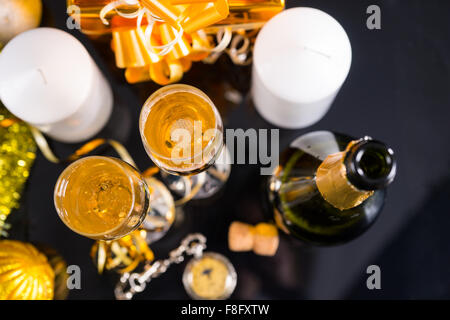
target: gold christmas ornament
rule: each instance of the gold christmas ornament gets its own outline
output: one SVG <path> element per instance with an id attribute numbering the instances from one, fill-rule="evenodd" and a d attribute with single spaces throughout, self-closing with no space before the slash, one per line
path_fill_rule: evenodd
<path id="1" fill-rule="evenodd" d="M 16 118 L 5 108 L 0 104 L 0 236 L 7 236 L 5 221 L 12 210 L 18 208 L 22 191 L 27 180 L 30 174 L 30 170 L 36 156 L 36 145 L 29 129 L 28 125 Z"/>
<path id="2" fill-rule="evenodd" d="M 38 27 L 40 23 L 42 14 L 42 4 L 41 0 L 2 0 L 0 3 L 0 47 L 1 47 L 18 34 L 30 29 Z"/>
<path id="3" fill-rule="evenodd" d="M 45 255 L 41 253 L 31 244 L 10 240 L 2 240 L 0 243 L 0 300 L 49 300 L 53 299 L 54 291 L 54 273 Z"/>

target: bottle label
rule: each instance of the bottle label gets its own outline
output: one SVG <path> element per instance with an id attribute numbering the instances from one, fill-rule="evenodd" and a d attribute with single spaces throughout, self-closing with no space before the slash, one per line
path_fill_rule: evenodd
<path id="1" fill-rule="evenodd" d="M 344 164 L 344 159 L 349 148 L 359 141 L 353 141 L 349 143 L 346 151 L 335 153 L 328 156 L 319 167 L 316 173 L 316 185 L 323 198 L 333 206 L 341 210 L 350 209 L 359 205 L 373 194 L 373 191 L 367 191 L 358 189 L 348 181 L 347 176 L 346 168 Z"/>

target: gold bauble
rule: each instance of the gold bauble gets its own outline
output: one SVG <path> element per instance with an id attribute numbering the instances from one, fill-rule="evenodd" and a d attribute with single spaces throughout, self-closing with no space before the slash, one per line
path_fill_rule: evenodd
<path id="1" fill-rule="evenodd" d="M 54 273 L 45 255 L 41 253 L 31 244 L 10 240 L 0 240 L 0 300 L 49 300 L 53 299 L 54 291 Z"/>
<path id="2" fill-rule="evenodd" d="M 41 0 L 0 0 L 0 48 L 7 42 L 20 33 L 30 29 L 38 27 L 40 23 L 42 14 L 42 4 Z"/>

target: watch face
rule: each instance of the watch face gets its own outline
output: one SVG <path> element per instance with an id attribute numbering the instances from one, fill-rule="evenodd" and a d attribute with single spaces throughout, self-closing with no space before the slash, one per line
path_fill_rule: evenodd
<path id="1" fill-rule="evenodd" d="M 236 286 L 237 276 L 234 267 L 227 258 L 220 254 L 209 252 L 203 254 L 200 258 L 194 258 L 187 265 L 183 275 L 183 283 L 187 292 L 193 299 L 202 300 L 216 300 L 227 299 L 233 292 Z"/>

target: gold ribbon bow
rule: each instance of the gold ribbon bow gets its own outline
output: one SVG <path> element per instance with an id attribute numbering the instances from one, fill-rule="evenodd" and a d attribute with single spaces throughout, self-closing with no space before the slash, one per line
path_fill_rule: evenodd
<path id="1" fill-rule="evenodd" d="M 133 83 L 152 80 L 162 86 L 179 81 L 190 68 L 193 62 L 202 60 L 206 63 L 214 63 L 223 52 L 227 52 L 235 64 L 246 65 L 252 62 L 249 58 L 252 47 L 245 32 L 259 29 L 268 20 L 283 9 L 285 0 L 118 0 L 114 1 L 100 0 L 90 0 L 88 5 L 86 0 L 68 0 L 68 6 L 78 3 L 83 4 L 77 19 L 87 34 L 100 34 L 111 31 L 113 37 L 112 46 L 115 53 L 117 67 L 125 69 L 126 81 Z M 235 42 L 231 32 L 238 32 Z M 99 18 L 95 19 L 95 11 Z M 226 49 L 231 43 L 231 49 Z"/>
<path id="2" fill-rule="evenodd" d="M 210 54 L 204 49 L 210 49 L 209 42 L 196 33 L 194 36 L 185 34 L 179 39 L 168 53 L 164 56 L 157 55 L 145 46 L 144 27 L 141 27 L 141 32 L 137 29 L 132 29 L 126 30 L 120 29 L 112 32 L 112 48 L 115 53 L 116 61 L 116 65 L 120 68 L 126 69 L 125 76 L 129 83 L 135 83 L 143 81 L 152 80 L 161 85 L 172 83 L 179 81 L 185 72 L 189 70 L 193 61 L 199 61 L 207 57 Z M 173 29 L 168 24 L 156 23 L 155 30 L 152 34 L 151 42 L 156 46 L 163 46 L 168 44 L 175 39 L 176 35 Z"/>
<path id="3" fill-rule="evenodd" d="M 122 14 L 118 10 L 118 16 L 111 19 L 111 25 L 113 38 L 112 47 L 115 53 L 117 67 L 126 69 L 125 76 L 129 83 L 133 83 L 151 80 L 161 85 L 165 85 L 179 81 L 185 72 L 189 70 L 193 61 L 198 61 L 207 57 L 210 49 L 209 41 L 205 37 L 197 36 L 192 37 L 189 34 L 226 18 L 229 13 L 228 0 L 207 1 L 203 0 L 178 0 L 174 2 L 170 0 L 132 0 L 141 6 L 133 13 Z M 127 0 L 119 0 L 104 7 L 100 16 L 102 20 L 107 12 L 124 5 Z M 136 19 L 136 29 L 123 28 L 124 19 Z M 146 16 L 146 25 L 142 24 Z"/>

